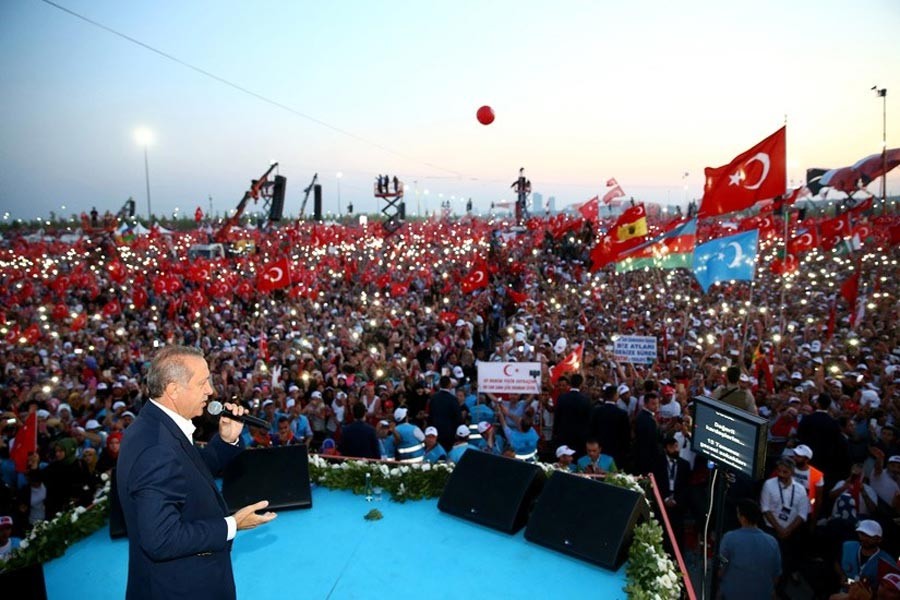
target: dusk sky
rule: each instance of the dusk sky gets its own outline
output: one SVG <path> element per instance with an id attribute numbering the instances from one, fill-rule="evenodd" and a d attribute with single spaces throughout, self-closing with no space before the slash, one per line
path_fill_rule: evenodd
<path id="1" fill-rule="evenodd" d="M 704 166 L 720 166 L 787 123 L 788 179 L 799 185 L 808 167 L 839 168 L 882 149 L 882 101 L 871 87 L 887 88 L 887 147 L 900 147 L 900 4 L 897 0 L 687 1 L 428 1 L 290 1 L 58 0 L 59 5 L 287 108 L 273 105 L 79 19 L 42 0 L 2 0 L 0 14 L 0 211 L 22 219 L 105 209 L 114 212 L 132 195 L 141 217 L 147 214 L 143 149 L 134 132 L 144 126 L 154 134 L 148 149 L 152 212 L 170 215 L 176 208 L 191 215 L 197 206 L 222 213 L 234 208 L 248 186 L 275 159 L 288 180 L 286 213 L 298 213 L 303 189 L 318 171 L 328 213 L 352 202 L 356 212 L 375 212 L 372 184 L 379 173 L 397 174 L 407 184 L 407 212 L 431 211 L 450 198 L 457 213 L 470 196 L 477 211 L 485 212 L 492 201 L 514 199 L 509 186 L 522 166 L 535 191 L 557 198 L 557 208 L 604 193 L 606 180 L 614 176 L 627 194 L 648 201 L 673 204 L 701 196 Z M 482 127 L 474 115 L 483 103 L 495 108 L 496 122 Z M 888 194 L 900 194 L 900 168 L 888 178 Z"/>

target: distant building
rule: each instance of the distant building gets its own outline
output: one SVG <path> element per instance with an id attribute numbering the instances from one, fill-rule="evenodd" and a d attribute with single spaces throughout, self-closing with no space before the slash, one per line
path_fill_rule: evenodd
<path id="1" fill-rule="evenodd" d="M 532 200 L 531 215 L 540 215 L 544 213 L 543 195 L 535 191 L 532 195 Z"/>
<path id="2" fill-rule="evenodd" d="M 548 214 L 556 214 L 556 200 L 555 196 L 549 196 L 547 203 L 547 210 Z"/>

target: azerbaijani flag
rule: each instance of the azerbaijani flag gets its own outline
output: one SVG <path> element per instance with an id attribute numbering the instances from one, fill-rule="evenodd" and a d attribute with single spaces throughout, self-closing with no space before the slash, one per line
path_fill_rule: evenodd
<path id="1" fill-rule="evenodd" d="M 662 269 L 691 268 L 693 253 L 696 243 L 696 218 L 687 221 L 649 242 L 638 247 L 626 255 L 616 263 L 616 273 L 622 273 L 647 268 Z"/>

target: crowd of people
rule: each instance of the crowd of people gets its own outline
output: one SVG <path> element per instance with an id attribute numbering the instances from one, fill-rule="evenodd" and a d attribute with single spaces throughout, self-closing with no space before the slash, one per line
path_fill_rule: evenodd
<path id="1" fill-rule="evenodd" d="M 241 404 L 270 426 L 243 428 L 248 448 L 305 443 L 314 453 L 404 461 L 457 461 L 466 451 L 486 451 L 526 460 L 551 461 L 567 471 L 600 474 L 617 470 L 656 477 L 680 544 L 693 547 L 708 504 L 709 465 L 691 449 L 691 403 L 696 395 L 710 395 L 769 419 L 769 482 L 734 481 L 726 508 L 733 529 L 757 516 L 742 501 L 751 496 L 759 505 L 757 521 L 778 539 L 786 579 L 816 558 L 838 566 L 843 543 L 879 529 L 881 549 L 896 557 L 900 547 L 900 452 L 895 427 L 900 425 L 900 331 L 897 326 L 897 248 L 870 240 L 849 255 L 814 248 L 791 274 L 771 267 L 784 243 L 777 226 L 762 237 L 754 282 L 724 282 L 703 293 L 689 270 L 592 271 L 589 259 L 596 224 L 578 224 L 559 235 L 539 218 L 512 232 L 496 222 L 470 220 L 409 223 L 393 236 L 383 236 L 377 226 L 303 225 L 241 233 L 255 238 L 258 255 L 188 263 L 185 248 L 205 239 L 204 231 L 115 242 L 86 237 L 73 244 L 6 231 L 0 244 L 0 393 L 2 474 L 0 532 L 9 526 L 13 539 L 72 503 L 90 502 L 103 474 L 115 468 L 121 437 L 147 400 L 144 376 L 156 349 L 174 344 L 198 347 L 208 360 L 216 398 Z M 530 396 L 498 396 L 478 391 L 478 361 L 541 363 L 544 391 Z M 659 356 L 652 365 L 618 361 L 612 347 L 617 335 L 656 336 Z M 9 458 L 10 446 L 31 412 L 37 416 L 38 446 L 22 473 Z M 256 284 L 267 263 L 287 258 L 291 284 L 277 289 Z M 852 308 L 841 301 L 841 283 L 858 271 L 861 302 Z M 548 371 L 580 347 L 579 367 L 549 384 Z M 487 285 L 469 291 L 464 282 L 474 267 L 488 272 Z M 195 438 L 202 443 L 217 430 L 214 418 L 200 417 Z M 698 238 L 724 235 L 721 221 L 698 230 Z M 780 500 L 790 486 L 791 504 Z"/>

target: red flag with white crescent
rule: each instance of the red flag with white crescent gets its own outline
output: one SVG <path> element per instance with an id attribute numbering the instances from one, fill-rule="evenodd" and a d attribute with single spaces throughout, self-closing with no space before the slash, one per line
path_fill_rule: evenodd
<path id="1" fill-rule="evenodd" d="M 290 286 L 291 280 L 290 265 L 286 256 L 276 261 L 264 265 L 258 274 L 257 279 L 257 288 L 261 291 L 265 292 Z"/>
<path id="2" fill-rule="evenodd" d="M 13 446 L 10 450 L 10 457 L 14 463 L 16 472 L 21 473 L 27 472 L 27 464 L 29 455 L 37 451 L 37 422 L 36 405 L 33 405 L 22 427 L 16 433 Z"/>
<path id="3" fill-rule="evenodd" d="M 789 240 L 787 244 L 787 251 L 791 254 L 797 255 L 797 254 L 811 250 L 818 246 L 818 237 L 815 228 L 810 228 L 805 232 Z"/>
<path id="4" fill-rule="evenodd" d="M 703 197 L 698 212 L 698 218 L 705 218 L 749 208 L 759 201 L 782 196 L 786 190 L 786 126 L 782 128 L 741 154 L 724 166 L 704 169 L 706 180 Z"/>
<path id="5" fill-rule="evenodd" d="M 556 384 L 561 376 L 565 374 L 579 372 L 581 369 L 583 353 L 583 344 L 579 344 L 566 356 L 564 360 L 549 369 L 550 384 Z"/>
<path id="6" fill-rule="evenodd" d="M 470 273 L 463 278 L 460 285 L 463 293 L 467 294 L 479 289 L 489 286 L 489 275 L 487 267 L 483 264 L 474 267 Z"/>

